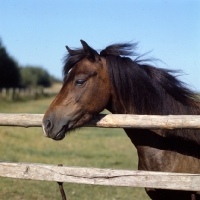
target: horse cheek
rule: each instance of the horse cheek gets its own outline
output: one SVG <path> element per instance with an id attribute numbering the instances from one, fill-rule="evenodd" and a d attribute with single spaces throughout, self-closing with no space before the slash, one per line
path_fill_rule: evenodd
<path id="1" fill-rule="evenodd" d="M 105 109 L 108 103 L 109 99 L 109 95 L 108 90 L 105 89 L 107 88 L 101 87 L 102 88 L 98 88 L 95 93 L 96 93 L 95 97 L 93 93 L 93 98 L 94 100 L 92 101 L 93 111 L 94 109 L 96 113 L 99 113 Z"/>

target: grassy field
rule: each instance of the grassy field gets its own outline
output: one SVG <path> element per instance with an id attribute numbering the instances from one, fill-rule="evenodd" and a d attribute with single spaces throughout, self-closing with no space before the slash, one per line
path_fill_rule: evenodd
<path id="1" fill-rule="evenodd" d="M 137 155 L 135 149 L 123 131 L 119 129 L 82 128 L 70 134 L 63 141 L 56 141 L 44 137 L 41 128 L 32 128 L 0 127 L 0 160 L 15 162 L 26 162 L 37 163 L 54 164 L 56 165 L 61 163 L 67 166 L 75 166 L 122 169 L 137 169 Z M 48 182 L 0 178 L 0 200 L 34 199 L 41 200 L 47 199 L 50 200 L 61 199 L 57 184 L 53 182 Z M 96 186 L 77 184 L 73 184 L 65 183 L 64 186 L 68 200 L 101 200 L 132 200 L 137 199 L 145 200 L 149 199 L 143 189 L 138 188 L 118 187 Z M 0 113 L 44 113 L 52 99 L 42 99 L 34 101 L 11 103 L 0 102 Z"/>

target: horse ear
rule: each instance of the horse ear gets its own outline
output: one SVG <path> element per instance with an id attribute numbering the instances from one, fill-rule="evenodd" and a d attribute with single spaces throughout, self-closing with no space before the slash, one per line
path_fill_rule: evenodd
<path id="1" fill-rule="evenodd" d="M 70 54 L 74 51 L 68 47 L 69 46 L 65 46 L 69 54 Z"/>
<path id="2" fill-rule="evenodd" d="M 80 40 L 82 45 L 85 52 L 88 57 L 88 59 L 89 59 L 93 61 L 99 61 L 100 59 L 100 57 L 98 53 L 88 45 L 85 41 L 81 40 Z"/>

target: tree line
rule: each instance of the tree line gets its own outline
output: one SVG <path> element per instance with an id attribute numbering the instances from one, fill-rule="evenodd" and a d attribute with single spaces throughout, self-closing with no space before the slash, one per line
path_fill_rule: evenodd
<path id="1" fill-rule="evenodd" d="M 53 82 L 59 82 L 59 80 L 50 75 L 46 70 L 40 67 L 33 66 L 29 66 L 23 67 L 19 66 L 15 60 L 8 54 L 6 49 L 3 45 L 1 39 L 0 42 L 0 89 L 3 88 L 35 88 L 39 86 L 40 87 L 49 87 L 51 86 Z"/>

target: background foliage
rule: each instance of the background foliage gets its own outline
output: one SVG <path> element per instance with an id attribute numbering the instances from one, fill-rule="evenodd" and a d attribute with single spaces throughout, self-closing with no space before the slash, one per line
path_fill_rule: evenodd
<path id="1" fill-rule="evenodd" d="M 53 82 L 59 82 L 59 80 L 49 74 L 46 70 L 41 67 L 35 66 L 26 66 L 24 67 L 18 66 L 17 62 L 10 56 L 0 40 L 0 88 L 14 88 L 18 87 L 25 88 L 34 88 L 40 86 L 45 87 L 49 87 L 51 86 Z"/>
<path id="2" fill-rule="evenodd" d="M 5 88 L 14 87 L 19 87 L 20 83 L 20 74 L 19 69 L 16 63 L 8 54 L 5 48 L 5 46 L 4 48 L 0 39 L 0 88 L 7 87 Z"/>
<path id="3" fill-rule="evenodd" d="M 35 87 L 39 86 L 50 87 L 52 84 L 51 76 L 49 75 L 47 71 L 39 67 L 28 66 L 26 67 L 20 67 L 19 69 L 21 77 L 21 80 L 20 85 L 23 87 Z"/>

